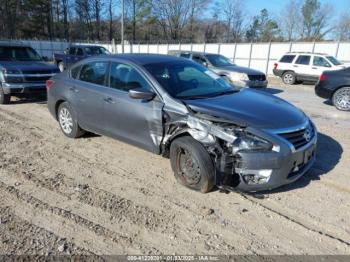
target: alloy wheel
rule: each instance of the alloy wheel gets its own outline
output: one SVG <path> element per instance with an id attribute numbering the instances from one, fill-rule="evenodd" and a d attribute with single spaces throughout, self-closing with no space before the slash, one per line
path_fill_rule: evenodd
<path id="1" fill-rule="evenodd" d="M 71 114 L 67 108 L 64 107 L 60 110 L 59 115 L 59 122 L 62 129 L 66 134 L 70 134 L 72 132 L 73 128 L 73 119 L 71 115 Z"/>
<path id="2" fill-rule="evenodd" d="M 195 185 L 199 183 L 201 179 L 200 167 L 199 166 L 197 162 L 193 157 L 191 153 L 187 150 L 182 148 L 180 148 L 178 152 L 177 162 L 178 168 L 183 178 L 189 186 L 190 185 Z"/>
<path id="3" fill-rule="evenodd" d="M 348 111 L 350 111 L 350 88 L 344 88 L 336 92 L 334 99 L 334 103 L 337 108 L 341 110 Z"/>

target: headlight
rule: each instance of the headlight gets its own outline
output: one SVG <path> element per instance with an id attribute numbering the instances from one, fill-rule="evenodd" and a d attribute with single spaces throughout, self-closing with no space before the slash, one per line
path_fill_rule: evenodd
<path id="1" fill-rule="evenodd" d="M 16 69 L 4 69 L 3 68 L 2 73 L 3 71 L 4 81 L 13 83 L 22 82 L 24 77 L 21 71 Z"/>
<path id="2" fill-rule="evenodd" d="M 230 75 L 230 79 L 233 81 L 245 81 L 249 80 L 248 75 L 244 73 L 231 73 Z"/>
<path id="3" fill-rule="evenodd" d="M 240 151 L 241 152 L 251 152 L 268 151 L 272 150 L 273 146 L 272 143 L 271 143 L 266 140 L 251 134 L 242 132 L 238 134 L 237 135 L 237 139 L 234 141 L 233 146 L 234 151 L 236 152 Z"/>

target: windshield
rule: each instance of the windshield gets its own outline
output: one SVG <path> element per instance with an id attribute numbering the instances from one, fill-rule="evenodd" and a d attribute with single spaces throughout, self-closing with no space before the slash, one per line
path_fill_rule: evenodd
<path id="1" fill-rule="evenodd" d="M 86 54 L 89 55 L 94 55 L 109 54 L 109 52 L 106 48 L 102 47 L 85 47 L 84 49 Z"/>
<path id="2" fill-rule="evenodd" d="M 206 57 L 210 62 L 213 66 L 218 66 L 216 67 L 223 66 L 227 66 L 234 65 L 234 64 L 230 59 L 223 56 L 221 55 L 209 54 L 204 56 L 206 56 Z"/>
<path id="3" fill-rule="evenodd" d="M 0 46 L 0 60 L 15 61 L 42 61 L 41 57 L 38 54 L 33 48 L 29 47 L 18 47 L 4 46 Z"/>
<path id="4" fill-rule="evenodd" d="M 144 66 L 147 70 L 172 97 L 183 99 L 197 99 L 217 96 L 238 91 L 225 80 L 219 76 L 205 68 L 192 62 L 183 61 L 181 62 L 172 62 L 148 64 Z"/>
<path id="5" fill-rule="evenodd" d="M 337 65 L 341 65 L 343 64 L 334 57 L 332 56 L 327 56 L 327 59 L 334 65 L 339 66 Z"/>

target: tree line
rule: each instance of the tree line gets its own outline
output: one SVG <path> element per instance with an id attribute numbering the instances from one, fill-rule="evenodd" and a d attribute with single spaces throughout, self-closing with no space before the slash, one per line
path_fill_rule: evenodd
<path id="1" fill-rule="evenodd" d="M 251 41 L 256 42 L 279 41 L 309 41 L 332 40 L 350 40 L 350 14 L 346 11 L 339 17 L 335 17 L 333 8 L 330 4 L 322 3 L 318 0 L 289 0 L 281 5 L 279 13 L 271 13 L 266 9 L 260 10 L 255 14 L 248 10 L 243 0 L 124 0 L 124 16 L 125 40 L 132 43 L 154 42 L 236 42 Z M 0 39 L 42 39 L 76 41 L 110 41 L 114 38 L 117 43 L 121 38 L 121 20 L 122 0 L 2 0 L 3 4 L 0 5 Z"/>

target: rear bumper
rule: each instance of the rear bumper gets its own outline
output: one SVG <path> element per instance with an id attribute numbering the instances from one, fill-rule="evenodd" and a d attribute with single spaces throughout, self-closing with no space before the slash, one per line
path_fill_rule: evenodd
<path id="1" fill-rule="evenodd" d="M 276 76 L 281 77 L 282 76 L 284 71 L 282 70 L 277 69 L 273 69 L 273 74 Z"/>
<path id="2" fill-rule="evenodd" d="M 15 95 L 16 94 L 20 94 L 39 93 L 44 93 L 46 92 L 46 88 L 45 83 L 2 83 L 2 87 L 5 94 Z"/>
<path id="3" fill-rule="evenodd" d="M 319 82 L 317 82 L 317 84 L 315 86 L 315 94 L 320 97 L 322 98 L 329 99 L 332 97 L 334 90 L 331 90 L 324 87 L 323 83 Z"/>

